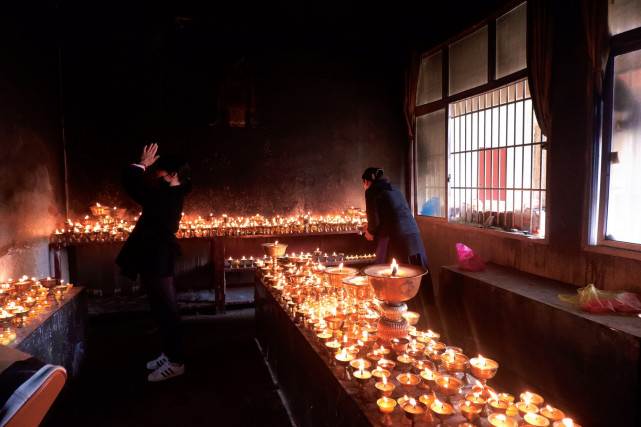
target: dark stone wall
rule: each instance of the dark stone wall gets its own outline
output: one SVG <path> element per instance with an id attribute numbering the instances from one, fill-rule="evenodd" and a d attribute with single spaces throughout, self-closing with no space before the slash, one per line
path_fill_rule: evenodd
<path id="1" fill-rule="evenodd" d="M 78 0 L 44 0 L 36 3 L 5 5 L 0 18 L 0 153 L 0 279 L 23 274 L 50 275 L 47 237 L 67 216 L 78 218 L 89 214 L 89 206 L 97 202 L 127 207 L 133 215 L 139 210 L 120 190 L 120 168 L 138 159 L 143 145 L 155 141 L 161 145 L 161 153 L 181 152 L 191 160 L 195 190 L 186 205 L 186 212 L 247 215 L 259 212 L 269 215 L 311 212 L 322 214 L 364 205 L 360 174 L 365 167 L 382 166 L 393 181 L 406 189 L 408 140 L 403 112 L 404 66 L 409 46 L 417 40 L 439 40 L 456 32 L 456 28 L 472 25 L 504 0 L 496 0 L 461 10 L 442 4 L 427 4 L 415 9 L 406 4 L 380 6 L 366 2 L 292 3 L 183 1 L 169 2 L 115 0 L 99 6 Z M 238 105 L 246 107 L 248 127 L 229 127 L 228 123 Z"/>
<path id="2" fill-rule="evenodd" d="M 351 206 L 364 206 L 361 172 L 368 166 L 385 167 L 393 180 L 403 186 L 408 142 L 402 111 L 403 81 L 402 52 L 373 54 L 371 46 L 354 43 L 354 38 L 326 30 L 320 34 L 270 27 L 260 24 L 210 22 L 200 18 L 178 19 L 172 15 L 129 14 L 121 16 L 110 10 L 92 20 L 72 20 L 83 8 L 64 10 L 63 43 L 63 76 L 68 127 L 68 152 L 71 208 L 76 216 L 89 214 L 88 207 L 97 202 L 137 209 L 120 189 L 120 167 L 138 160 L 144 143 L 159 142 L 161 153 L 180 152 L 190 159 L 195 189 L 187 201 L 186 212 L 250 215 L 260 212 L 269 215 L 311 212 L 321 214 L 341 211 Z M 248 104 L 251 127 L 233 127 L 226 124 L 230 103 Z"/>
<path id="3" fill-rule="evenodd" d="M 0 280 L 24 274 L 50 275 L 47 249 L 48 237 L 57 224 L 64 218 L 64 191 L 60 104 L 58 78 L 58 50 L 57 45 L 55 12 L 52 8 L 46 13 L 19 11 L 5 7 L 0 15 L 0 235 Z"/>

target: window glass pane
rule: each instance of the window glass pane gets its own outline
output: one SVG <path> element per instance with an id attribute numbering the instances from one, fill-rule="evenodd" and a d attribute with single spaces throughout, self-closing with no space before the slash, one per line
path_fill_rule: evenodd
<path id="1" fill-rule="evenodd" d="M 424 58 L 421 62 L 419 73 L 419 77 L 417 91 L 416 105 L 421 105 L 438 100 L 442 98 L 442 52 L 439 52 Z"/>
<path id="2" fill-rule="evenodd" d="M 641 27 L 641 0 L 612 0 L 608 2 L 609 9 L 608 12 L 608 17 L 611 34 L 614 35 L 636 28 Z"/>
<path id="3" fill-rule="evenodd" d="M 417 202 L 419 215 L 441 217 L 445 217 L 445 191 L 446 143 L 445 138 L 446 110 L 440 110 L 429 114 L 417 117 Z"/>
<path id="4" fill-rule="evenodd" d="M 641 209 L 641 179 L 639 179 L 639 166 L 641 162 L 641 50 L 616 57 L 614 61 L 614 74 L 615 78 L 614 89 L 612 135 L 610 159 L 610 172 L 606 228 L 606 239 L 641 244 L 641 224 L 638 213 Z"/>
<path id="5" fill-rule="evenodd" d="M 496 24 L 496 77 L 500 78 L 515 72 L 526 68 L 526 4 L 524 3 L 497 19 Z"/>
<path id="6" fill-rule="evenodd" d="M 487 27 L 483 27 L 465 38 L 450 45 L 449 82 L 449 94 L 451 95 L 488 83 L 488 34 Z"/>
<path id="7" fill-rule="evenodd" d="M 526 81 L 522 80 L 490 92 L 490 97 L 479 97 L 491 101 L 483 104 L 471 102 L 476 108 L 467 109 L 463 108 L 450 109 L 453 114 L 449 119 L 449 173 L 451 177 L 449 185 L 448 214 L 450 221 L 469 224 L 488 224 L 508 230 L 517 230 L 535 234 L 541 237 L 545 236 L 545 150 L 541 150 L 544 138 L 540 136 L 529 96 L 524 90 Z M 468 138 L 478 142 L 473 144 L 464 143 Z M 469 104 L 464 100 L 456 103 L 463 106 Z"/>

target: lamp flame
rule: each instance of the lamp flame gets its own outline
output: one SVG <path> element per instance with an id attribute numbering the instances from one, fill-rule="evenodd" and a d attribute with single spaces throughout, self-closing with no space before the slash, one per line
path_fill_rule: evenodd
<path id="1" fill-rule="evenodd" d="M 395 259 L 393 259 L 390 268 L 391 268 L 391 272 L 392 276 L 395 276 L 397 274 L 398 270 L 398 264 L 397 264 Z"/>

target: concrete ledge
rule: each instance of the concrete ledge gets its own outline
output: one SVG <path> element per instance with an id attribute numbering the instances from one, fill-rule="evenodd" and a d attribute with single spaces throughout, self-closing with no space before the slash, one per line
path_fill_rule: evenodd
<path id="1" fill-rule="evenodd" d="M 355 396 L 357 393 L 356 386 L 350 382 L 350 388 L 345 388 L 321 355 L 325 354 L 324 350 L 299 328 L 293 322 L 260 280 L 256 279 L 255 286 L 255 295 L 256 337 L 270 370 L 278 386 L 290 416 L 296 426 L 303 427 L 325 426 L 342 427 L 375 426 L 380 416 L 374 399 L 369 400 L 367 408 L 361 407 Z M 396 411 L 395 418 L 400 426 L 401 411 Z"/>
<path id="2" fill-rule="evenodd" d="M 553 406 L 560 408 L 582 425 L 641 425 L 640 375 L 641 318 L 589 314 L 558 299 L 558 295 L 576 293 L 576 287 L 504 267 L 489 264 L 485 272 L 465 272 L 454 266 L 442 267 L 438 292 L 438 304 L 447 344 L 462 346 L 468 356 L 478 353 L 498 361 L 500 366 L 497 376 L 490 384 L 514 394 L 527 390 L 540 393 Z"/>
<path id="3" fill-rule="evenodd" d="M 42 313 L 36 318 L 30 320 L 26 328 L 16 328 L 16 339 L 10 346 L 36 357 L 45 362 L 50 364 L 63 366 L 67 371 L 69 379 L 77 376 L 85 355 L 86 339 L 86 332 L 88 317 L 87 301 L 85 288 L 79 287 L 72 287 L 64 300 L 60 302 L 60 306 L 53 309 L 49 309 Z"/>

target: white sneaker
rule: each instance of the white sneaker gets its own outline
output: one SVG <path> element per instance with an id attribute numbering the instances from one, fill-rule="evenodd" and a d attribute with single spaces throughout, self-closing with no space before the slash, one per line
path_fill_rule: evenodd
<path id="1" fill-rule="evenodd" d="M 166 357 L 163 352 L 159 357 L 153 360 L 148 362 L 146 366 L 147 368 L 148 369 L 155 370 L 164 364 L 164 363 L 168 361 L 167 357 Z"/>
<path id="2" fill-rule="evenodd" d="M 185 368 L 184 364 L 176 364 L 172 363 L 167 360 L 167 361 L 155 370 L 148 376 L 148 380 L 152 382 L 162 381 L 173 377 L 181 375 L 185 372 Z"/>

